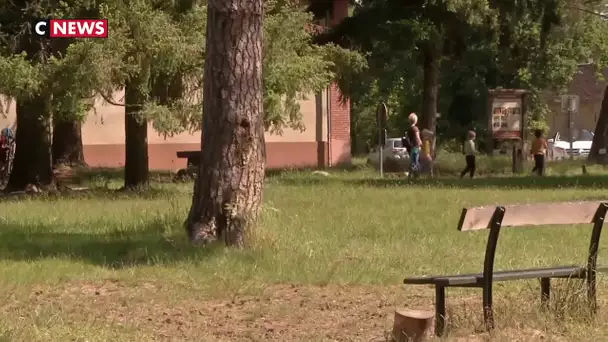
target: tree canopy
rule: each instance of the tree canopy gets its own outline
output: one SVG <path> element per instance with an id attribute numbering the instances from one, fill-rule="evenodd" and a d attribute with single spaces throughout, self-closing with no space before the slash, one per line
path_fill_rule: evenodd
<path id="1" fill-rule="evenodd" d="M 437 125 L 440 136 L 448 139 L 461 136 L 464 130 L 478 127 L 480 132 L 485 129 L 487 88 L 526 88 L 532 92 L 532 115 L 528 125 L 534 127 L 546 127 L 546 94 L 563 91 L 574 76 L 580 63 L 595 62 L 600 70 L 606 63 L 608 43 L 606 39 L 607 21 L 596 14 L 602 6 L 602 1 L 567 1 L 563 0 L 514 2 L 498 0 L 464 1 L 419 1 L 363 0 L 356 5 L 352 16 L 329 32 L 316 37 L 317 43 L 333 42 L 366 54 L 369 68 L 355 77 L 356 82 L 352 85 L 354 144 L 364 149 L 375 140 L 373 109 L 380 100 L 389 102 L 392 134 L 401 134 L 405 127 L 407 113 L 415 111 L 434 117 L 434 113 L 425 113 L 425 102 L 437 102 L 437 112 L 442 113 Z M 431 72 L 433 65 L 440 71 L 435 84 Z M 424 95 L 432 93 L 434 82 L 437 98 Z"/>

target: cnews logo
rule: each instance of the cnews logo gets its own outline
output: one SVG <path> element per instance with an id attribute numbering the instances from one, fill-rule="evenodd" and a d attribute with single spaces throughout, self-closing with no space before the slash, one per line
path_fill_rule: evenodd
<path id="1" fill-rule="evenodd" d="M 42 37 L 53 38 L 108 38 L 108 19 L 51 19 L 49 20 L 40 20 L 35 22 L 34 27 L 35 34 Z"/>

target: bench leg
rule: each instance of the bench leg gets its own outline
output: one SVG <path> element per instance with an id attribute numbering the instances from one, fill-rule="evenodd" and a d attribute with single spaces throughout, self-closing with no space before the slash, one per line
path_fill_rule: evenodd
<path id="1" fill-rule="evenodd" d="M 540 279 L 541 285 L 541 304 L 544 308 L 547 305 L 550 298 L 550 293 L 551 287 L 550 282 L 550 278 L 542 278 Z"/>
<path id="2" fill-rule="evenodd" d="M 492 283 L 489 284 L 491 285 L 483 287 L 483 309 L 484 321 L 487 331 L 494 329 L 493 305 L 492 294 Z"/>
<path id="3" fill-rule="evenodd" d="M 596 276 L 595 272 L 588 272 L 590 273 L 587 277 L 587 297 L 589 306 L 591 310 L 591 313 L 594 314 L 597 312 L 597 306 L 596 283 Z"/>
<path id="4" fill-rule="evenodd" d="M 435 305 L 436 309 L 435 316 L 435 332 L 436 336 L 443 336 L 445 332 L 445 319 L 446 315 L 445 294 L 445 287 L 436 285 L 436 301 Z"/>

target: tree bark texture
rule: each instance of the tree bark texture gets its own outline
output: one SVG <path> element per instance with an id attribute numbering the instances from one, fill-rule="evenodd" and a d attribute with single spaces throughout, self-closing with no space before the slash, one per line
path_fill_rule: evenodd
<path id="1" fill-rule="evenodd" d="M 423 59 L 423 82 L 422 105 L 422 110 L 420 123 L 421 127 L 435 132 L 436 124 L 436 119 L 438 100 L 439 84 L 439 80 L 441 60 L 441 52 L 434 42 L 429 42 L 424 44 L 422 49 Z"/>
<path id="2" fill-rule="evenodd" d="M 605 90 L 603 99 L 596 127 L 592 144 L 588 158 L 589 162 L 604 164 L 608 164 L 608 154 L 600 155 L 599 150 L 608 148 L 608 85 Z"/>
<path id="3" fill-rule="evenodd" d="M 86 163 L 84 158 L 82 136 L 81 131 L 82 123 L 78 120 L 66 120 L 59 118 L 53 121 L 52 150 L 52 165 L 55 167 L 61 165 L 73 167 L 86 166 Z"/>
<path id="4" fill-rule="evenodd" d="M 149 167 L 148 150 L 147 131 L 148 127 L 146 118 L 141 114 L 142 105 L 147 98 L 144 85 L 148 85 L 142 82 L 148 80 L 145 74 L 147 70 L 143 70 L 141 76 L 129 82 L 125 86 L 125 164 L 124 185 L 125 189 L 136 190 L 141 190 L 149 187 Z"/>
<path id="5" fill-rule="evenodd" d="M 261 206 L 265 165 L 265 152 L 262 93 L 262 66 L 263 0 L 210 0 L 208 6 L 208 13 L 205 70 L 204 75 L 204 96 L 202 144 L 202 160 L 194 187 L 193 201 L 186 224 L 190 239 L 195 243 L 206 243 L 218 238 L 224 239 L 226 244 L 240 247 L 244 245 L 246 232 L 256 220 Z"/>
<path id="6" fill-rule="evenodd" d="M 13 167 L 5 191 L 18 191 L 26 189 L 30 185 L 34 185 L 39 188 L 46 189 L 52 189 L 56 187 L 56 182 L 52 171 L 51 148 L 51 133 L 50 110 L 47 99 L 43 97 L 35 97 L 27 99 L 19 99 L 16 104 L 16 120 L 17 124 L 16 135 L 16 148 Z"/>

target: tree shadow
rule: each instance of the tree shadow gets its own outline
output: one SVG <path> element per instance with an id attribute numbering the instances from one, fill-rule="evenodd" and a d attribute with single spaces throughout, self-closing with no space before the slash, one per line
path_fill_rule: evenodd
<path id="1" fill-rule="evenodd" d="M 4 224 L 0 232 L 0 259 L 18 261 L 32 261 L 55 258 L 86 262 L 98 266 L 116 269 L 148 265 L 164 264 L 182 260 L 197 260 L 209 257 L 219 252 L 222 247 L 219 243 L 202 248 L 194 246 L 187 241 L 184 236 L 168 236 L 162 233 L 162 226 L 151 225 L 144 230 L 134 231 L 116 231 L 102 234 L 75 232 L 76 233 L 61 232 L 65 227 L 54 225 L 36 225 Z"/>
<path id="2" fill-rule="evenodd" d="M 134 199 L 132 200 L 142 199 L 146 200 L 150 199 L 169 199 L 175 197 L 177 190 L 162 188 L 164 189 L 154 188 L 149 189 L 140 192 L 136 191 L 129 191 L 110 189 L 101 187 L 80 190 L 64 190 L 51 192 L 29 193 L 20 192 L 16 193 L 0 193 L 0 203 L 5 202 L 17 202 L 26 199 L 34 199 L 42 201 L 49 202 L 64 200 L 85 199 L 117 200 L 122 199 Z"/>
<path id="3" fill-rule="evenodd" d="M 124 179 L 124 168 L 101 168 L 98 167 L 94 168 L 83 168 L 74 170 L 73 176 L 70 179 L 70 183 L 77 184 L 84 184 L 97 183 L 105 181 L 122 180 Z M 164 183 L 173 182 L 175 178 L 175 173 L 171 171 L 150 170 L 149 175 L 149 180 Z"/>
<path id="4" fill-rule="evenodd" d="M 547 176 L 543 177 L 531 176 L 491 177 L 487 177 L 472 179 L 460 179 L 455 177 L 449 178 L 425 178 L 414 180 L 409 180 L 405 178 L 360 178 L 350 179 L 335 177 L 293 178 L 285 177 L 274 180 L 277 184 L 290 186 L 340 184 L 382 188 L 401 187 L 412 187 L 421 186 L 441 188 L 455 188 L 472 189 L 476 188 L 541 189 L 584 188 L 602 189 L 608 187 L 608 175 L 585 175 L 583 176 Z"/>
<path id="5" fill-rule="evenodd" d="M 101 184 L 112 181 L 122 181 L 124 176 L 124 169 L 120 168 L 88 168 L 75 170 L 74 175 L 68 179 L 68 183 L 81 185 L 90 184 Z M 301 173 L 311 173 L 319 169 L 311 168 L 274 168 L 265 170 L 265 177 L 271 179 L 296 172 Z M 176 183 L 176 174 L 170 171 L 150 171 L 149 177 L 151 181 L 158 183 Z M 364 165 L 342 164 L 325 171 L 336 171 L 357 172 L 368 167 Z"/>
<path id="6" fill-rule="evenodd" d="M 546 176 L 542 177 L 534 176 L 487 177 L 474 179 L 444 178 L 429 178 L 410 181 L 406 179 L 380 179 L 356 180 L 355 182 L 361 185 L 380 187 L 409 186 L 422 186 L 471 189 L 475 188 L 526 189 L 549 189 L 572 188 L 605 188 L 608 184 L 608 176 L 598 175 L 587 175 L 583 176 Z"/>

